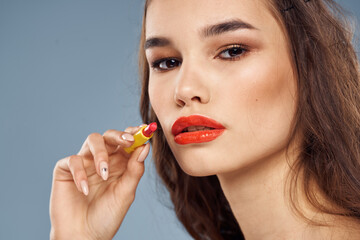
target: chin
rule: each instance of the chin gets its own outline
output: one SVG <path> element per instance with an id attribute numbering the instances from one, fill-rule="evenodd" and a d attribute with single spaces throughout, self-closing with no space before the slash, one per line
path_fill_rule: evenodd
<path id="1" fill-rule="evenodd" d="M 183 171 L 190 176 L 198 177 L 211 176 L 230 171 L 231 172 L 238 168 L 242 163 L 238 159 L 241 152 L 239 148 L 234 146 L 234 141 L 237 140 L 235 136 L 229 135 L 229 131 L 225 131 L 220 137 L 212 141 L 200 143 L 180 144 L 176 143 L 172 135 L 168 134 L 166 137 L 168 144 L 176 160 Z"/>
<path id="2" fill-rule="evenodd" d="M 182 163 L 178 161 L 179 164 L 182 170 L 187 174 L 194 177 L 204 177 L 214 175 L 216 174 L 212 171 L 209 171 L 206 169 L 201 168 L 194 166 L 191 164 Z"/>
<path id="3" fill-rule="evenodd" d="M 252 154 L 248 152 L 243 152 L 237 148 L 229 149 L 213 148 L 209 148 L 205 146 L 197 146 L 193 148 L 176 148 L 173 152 L 175 158 L 182 170 L 187 174 L 191 176 L 198 177 L 202 177 L 223 174 L 241 174 L 245 170 L 247 171 L 251 168 L 255 167 L 264 162 L 264 158 L 259 154 Z"/>
<path id="4" fill-rule="evenodd" d="M 205 149 L 184 149 L 177 152 L 173 152 L 176 160 L 183 171 L 187 174 L 191 176 L 198 177 L 203 177 L 207 176 L 216 175 L 222 167 L 222 163 L 218 161 L 219 158 L 213 154 L 209 154 L 209 151 L 204 152 Z"/>

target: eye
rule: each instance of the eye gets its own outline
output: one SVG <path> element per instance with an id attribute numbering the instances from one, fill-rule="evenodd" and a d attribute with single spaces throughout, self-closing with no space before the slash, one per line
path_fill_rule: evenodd
<path id="1" fill-rule="evenodd" d="M 181 65 L 181 62 L 179 60 L 172 58 L 166 58 L 164 59 L 160 59 L 156 61 L 154 61 L 151 65 L 152 68 L 159 71 L 166 71 L 172 69 Z"/>
<path id="2" fill-rule="evenodd" d="M 227 60 L 236 60 L 242 56 L 240 55 L 242 55 L 247 52 L 247 49 L 243 47 L 240 46 L 242 45 L 233 45 L 229 47 L 228 47 L 224 50 L 222 50 L 218 56 L 219 58 Z"/>

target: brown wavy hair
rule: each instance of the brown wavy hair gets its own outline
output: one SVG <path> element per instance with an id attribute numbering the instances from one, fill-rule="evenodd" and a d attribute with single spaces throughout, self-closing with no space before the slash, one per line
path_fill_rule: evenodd
<path id="1" fill-rule="evenodd" d="M 297 83 L 297 107 L 292 126 L 291 139 L 295 137 L 297 130 L 302 132 L 301 152 L 292 166 L 290 199 L 295 210 L 301 214 L 301 209 L 296 204 L 299 188 L 310 204 L 322 212 L 334 215 L 349 217 L 360 222 L 360 95 L 358 59 L 352 43 L 353 39 L 353 29 L 346 12 L 334 0 L 271 0 L 266 2 L 269 10 L 280 25 L 287 39 Z M 216 176 L 195 177 L 185 174 L 178 164 L 160 128 L 152 139 L 153 157 L 158 174 L 169 192 L 177 216 L 191 236 L 196 239 L 245 239 L 224 195 Z M 139 63 L 142 88 L 140 110 L 143 122 L 159 122 L 150 104 L 148 92 L 149 74 L 149 65 L 146 59 L 144 50 L 146 13 L 150 0 L 146 0 L 144 10 L 142 33 L 140 42 Z M 324 205 L 318 198 L 319 191 L 331 205 Z M 311 186 L 316 183 L 316 190 Z"/>

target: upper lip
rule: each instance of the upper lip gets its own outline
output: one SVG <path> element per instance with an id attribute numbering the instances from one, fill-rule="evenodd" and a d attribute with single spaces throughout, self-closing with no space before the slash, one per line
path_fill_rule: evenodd
<path id="1" fill-rule="evenodd" d="M 202 126 L 209 127 L 217 129 L 224 129 L 225 127 L 221 124 L 211 118 L 200 115 L 192 115 L 185 117 L 185 116 L 178 118 L 174 123 L 172 127 L 172 134 L 175 136 L 182 132 L 184 129 L 190 126 Z"/>

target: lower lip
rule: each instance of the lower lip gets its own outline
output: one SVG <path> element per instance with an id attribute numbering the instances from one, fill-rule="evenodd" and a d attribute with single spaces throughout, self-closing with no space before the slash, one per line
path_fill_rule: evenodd
<path id="1" fill-rule="evenodd" d="M 226 129 L 216 129 L 212 130 L 208 130 L 191 132 L 180 133 L 174 137 L 175 142 L 182 145 L 194 143 L 200 143 L 209 142 L 214 140 L 222 134 L 225 130 Z"/>

